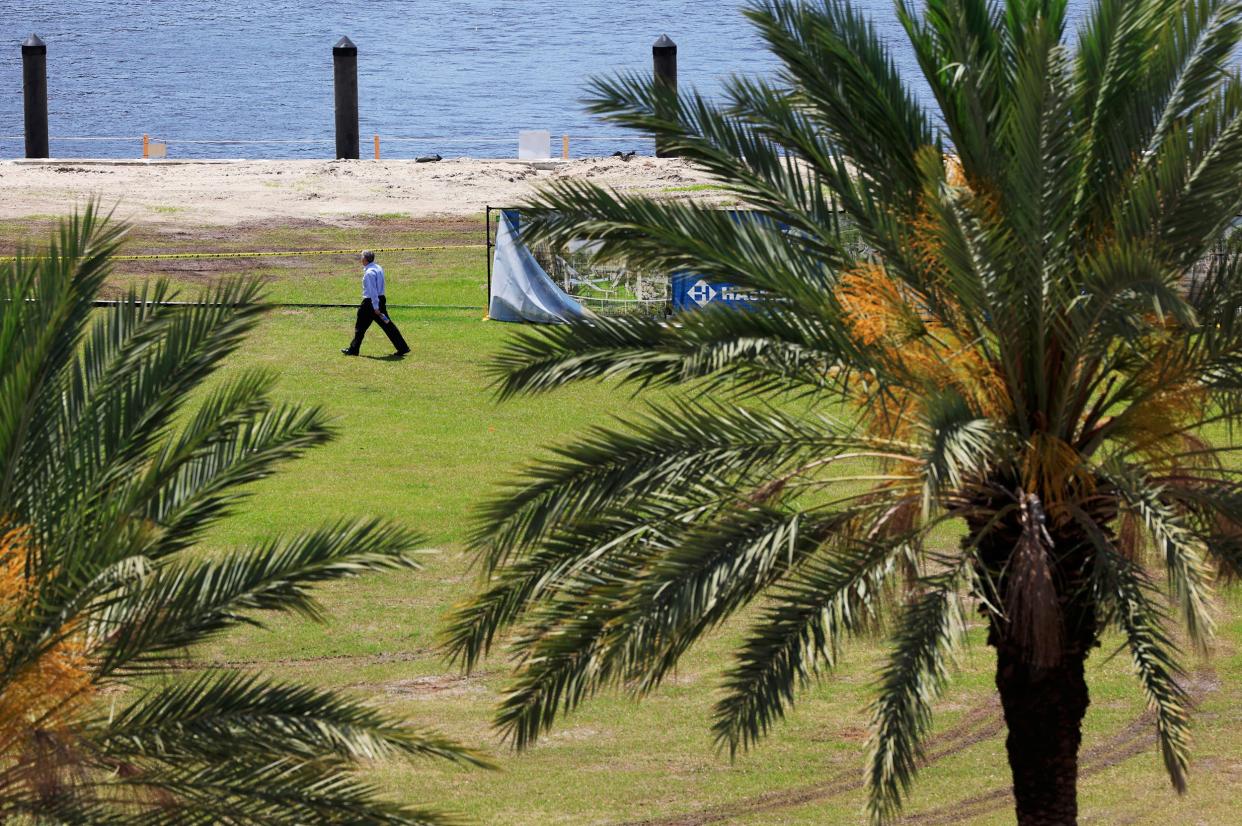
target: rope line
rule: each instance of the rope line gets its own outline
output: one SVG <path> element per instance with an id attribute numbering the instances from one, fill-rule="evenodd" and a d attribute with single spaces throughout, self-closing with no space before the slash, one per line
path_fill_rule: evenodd
<path id="1" fill-rule="evenodd" d="M 354 309 L 358 307 L 358 302 L 350 303 L 316 303 L 294 302 L 261 302 L 262 306 L 274 309 L 285 308 L 307 308 Z M 477 305 L 413 304 L 393 304 L 385 306 L 389 309 L 435 309 L 458 310 L 483 310 L 487 308 Z M 201 302 L 183 301 L 164 301 L 162 302 L 145 302 L 152 306 L 181 307 L 201 306 Z M 106 307 L 129 306 L 132 302 L 122 300 L 97 299 L 91 302 L 93 307 Z M 252 305 L 234 304 L 235 307 Z"/>
<path id="2" fill-rule="evenodd" d="M 111 260 L 120 261 L 172 260 L 187 259 L 220 259 L 266 257 L 288 257 L 334 255 L 357 255 L 360 251 L 356 249 L 336 250 L 263 251 L 255 251 L 220 253 L 179 253 L 128 255 L 113 256 Z M 399 252 L 435 251 L 483 248 L 487 244 L 473 243 L 468 244 L 410 247 L 375 248 L 371 251 L 378 253 Z M 7 261 L 16 260 L 17 256 L 0 256 L 0 260 Z"/>

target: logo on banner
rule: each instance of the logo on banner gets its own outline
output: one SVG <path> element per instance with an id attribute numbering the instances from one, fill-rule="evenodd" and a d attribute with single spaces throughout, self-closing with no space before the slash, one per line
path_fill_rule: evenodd
<path id="1" fill-rule="evenodd" d="M 671 284 L 674 309 L 679 311 L 704 309 L 710 306 L 720 305 L 742 309 L 754 307 L 772 299 L 762 291 L 720 281 L 712 281 L 710 277 L 695 273 L 678 273 L 673 275 Z"/>
<path id="2" fill-rule="evenodd" d="M 712 301 L 717 295 L 717 291 L 709 284 L 704 280 L 700 278 L 687 292 L 688 297 L 701 307 Z"/>

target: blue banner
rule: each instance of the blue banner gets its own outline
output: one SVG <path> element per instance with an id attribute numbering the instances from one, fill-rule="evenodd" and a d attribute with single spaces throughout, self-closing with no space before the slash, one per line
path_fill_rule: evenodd
<path id="1" fill-rule="evenodd" d="M 707 306 L 720 305 L 736 308 L 750 308 L 765 300 L 764 294 L 760 291 L 745 288 L 729 283 L 713 281 L 694 273 L 680 273 L 672 275 L 672 294 L 673 308 L 675 312 L 700 309 Z"/>

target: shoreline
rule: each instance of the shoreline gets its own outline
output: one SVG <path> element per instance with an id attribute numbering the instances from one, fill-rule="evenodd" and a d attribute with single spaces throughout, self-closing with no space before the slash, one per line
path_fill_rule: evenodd
<path id="1" fill-rule="evenodd" d="M 330 221 L 370 216 L 421 218 L 481 215 L 486 206 L 509 206 L 529 198 L 540 183 L 566 179 L 584 180 L 618 192 L 638 192 L 659 197 L 717 200 L 711 191 L 712 178 L 683 160 L 636 156 L 628 160 L 612 157 L 539 161 L 457 158 L 431 163 L 397 160 L 56 159 L 15 159 L 0 161 L 0 219 L 44 218 L 67 214 L 95 198 L 122 219 L 139 223 L 233 225 L 263 220 Z"/>

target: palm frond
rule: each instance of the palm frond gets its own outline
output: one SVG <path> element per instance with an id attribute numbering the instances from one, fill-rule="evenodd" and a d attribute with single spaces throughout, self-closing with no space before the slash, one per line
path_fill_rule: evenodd
<path id="1" fill-rule="evenodd" d="M 820 177 L 833 173 L 830 150 L 822 144 L 817 130 L 807 123 L 799 124 L 798 134 L 812 150 L 809 167 L 794 162 L 777 142 L 746 114 L 747 107 L 757 105 L 776 107 L 788 105 L 785 95 L 769 88 L 747 87 L 731 83 L 727 109 L 693 91 L 683 92 L 670 101 L 666 90 L 646 77 L 632 75 L 592 81 L 587 109 L 620 126 L 656 135 L 659 143 L 704 170 L 749 208 L 785 218 L 809 247 L 829 256 L 841 255 L 832 233 L 837 225 L 836 206 L 826 196 Z"/>
<path id="2" fill-rule="evenodd" d="M 1177 647 L 1164 629 L 1167 618 L 1158 600 L 1156 588 L 1142 569 L 1119 553 L 1095 523 L 1080 512 L 1075 516 L 1086 531 L 1096 550 L 1094 563 L 1096 597 L 1125 636 L 1125 643 L 1149 704 L 1155 710 L 1157 734 L 1164 764 L 1176 791 L 1186 793 L 1189 759 L 1191 702 L 1180 681 L 1186 676 L 1177 661 Z"/>
<path id="3" fill-rule="evenodd" d="M 153 800 L 148 806 L 123 814 L 123 822 L 153 826 L 170 823 L 170 814 L 179 822 L 206 826 L 221 822 L 264 823 L 276 826 L 298 826 L 309 822 L 340 825 L 361 823 L 409 826 L 451 826 L 462 823 L 461 819 L 432 810 L 385 801 L 376 784 L 342 772 L 341 765 L 326 760 L 302 761 L 291 759 L 249 759 L 245 756 L 225 761 L 141 767 L 107 784 L 111 792 L 128 792 L 128 797 Z M 97 806 L 106 813 L 108 805 Z"/>
<path id="4" fill-rule="evenodd" d="M 56 406 L 52 402 L 61 370 L 72 361 L 90 315 L 93 299 L 109 273 L 110 261 L 126 228 L 99 215 L 97 206 L 93 203 L 61 225 L 58 238 L 51 240 L 43 257 L 20 257 L 0 267 L 0 344 L 7 355 L 0 370 L 0 467 L 4 468 L 0 483 L 0 512 L 17 514 L 25 491 L 16 475 L 20 469 L 34 462 L 21 461 L 25 451 L 41 451 L 45 459 L 55 441 L 46 437 L 46 429 L 54 426 Z"/>
<path id="5" fill-rule="evenodd" d="M 1187 527 L 1171 505 L 1165 501 L 1158 486 L 1144 482 L 1123 468 L 1111 468 L 1106 473 L 1110 483 L 1115 486 L 1125 505 L 1141 518 L 1147 531 L 1163 559 L 1170 586 L 1178 602 L 1182 618 L 1194 643 L 1204 649 L 1214 633 L 1212 574 L 1205 560 L 1206 551 L 1201 542 Z"/>
<path id="6" fill-rule="evenodd" d="M 894 815 L 909 790 L 922 758 L 921 741 L 931 727 L 931 702 L 948 682 L 950 658 L 964 631 L 964 620 L 958 592 L 965 574 L 959 569 L 923 582 L 924 591 L 910 600 L 901 614 L 893 634 L 894 645 L 881 672 L 878 697 L 872 707 L 873 726 L 867 772 L 869 796 L 868 810 L 873 822 L 881 822 Z"/>
<path id="7" fill-rule="evenodd" d="M 810 118 L 863 175 L 875 182 L 877 188 L 893 195 L 895 203 L 905 199 L 911 208 L 920 190 L 920 176 L 912 161 L 921 148 L 936 143 L 928 117 L 900 75 L 890 51 L 871 23 L 848 2 L 828 0 L 820 5 L 784 2 L 754 2 L 746 13 L 783 66 L 781 78 L 798 103 L 805 105 Z"/>
<path id="8" fill-rule="evenodd" d="M 489 570 L 501 565 L 512 551 L 531 545 L 562 525 L 605 504 L 620 508 L 640 497 L 650 497 L 693 484 L 699 475 L 737 479 L 759 467 L 778 469 L 802 455 L 856 452 L 902 457 L 901 444 L 863 437 L 827 417 L 798 417 L 774 408 L 749 409 L 745 407 L 702 404 L 686 401 L 655 408 L 621 428 L 597 428 L 573 447 L 558 449 L 555 460 L 534 465 L 506 493 L 480 508 L 475 544 L 488 547 L 486 563 Z"/>
<path id="9" fill-rule="evenodd" d="M 626 557 L 603 560 L 572 580 L 557 584 L 555 601 L 536 601 L 528 624 L 513 643 L 521 655 L 517 677 L 497 716 L 496 725 L 518 748 L 526 748 L 551 726 L 561 709 L 567 713 L 600 689 L 624 684 L 638 696 L 654 690 L 694 642 L 738 611 L 773 583 L 797 568 L 837 532 L 847 529 L 852 513 L 793 513 L 753 506 L 743 511 L 726 511 L 716 521 L 644 540 L 645 565 Z"/>
<path id="10" fill-rule="evenodd" d="M 265 612 L 289 612 L 320 620 L 323 612 L 311 593 L 312 586 L 373 571 L 415 566 L 406 554 L 416 546 L 417 536 L 405 529 L 373 520 L 333 525 L 284 541 L 272 541 L 253 549 L 231 552 L 217 559 L 167 562 L 132 584 L 119 599 L 108 601 L 96 621 L 109 643 L 99 652 L 98 674 L 102 677 L 121 671 L 160 670 L 170 656 L 240 624 L 260 625 L 254 614 Z"/>
<path id="11" fill-rule="evenodd" d="M 154 460 L 146 473 L 125 491 L 128 498 L 137 503 L 147 503 L 145 517 L 159 527 L 134 552 L 158 559 L 195 543 L 205 526 L 230 514 L 249 493 L 245 487 L 274 473 L 279 464 L 297 457 L 310 448 L 325 443 L 332 435 L 322 410 L 278 405 L 236 421 L 235 401 L 216 416 L 199 419 L 185 428 Z M 220 392 L 231 395 L 239 391 L 241 400 L 248 395 L 243 385 L 228 384 Z"/>
<path id="12" fill-rule="evenodd" d="M 1148 143 L 1160 112 L 1152 109 L 1149 97 L 1133 93 L 1146 87 L 1148 66 L 1156 50 L 1161 20 L 1173 17 L 1175 3 L 1169 0 L 1099 0 L 1088 14 L 1086 22 L 1080 30 L 1074 68 L 1074 106 L 1088 154 L 1076 190 L 1076 199 L 1080 204 L 1081 226 L 1115 203 L 1117 194 L 1128 178 L 1127 172 Z"/>
<path id="13" fill-rule="evenodd" d="M 277 681 L 232 670 L 225 673 L 210 672 L 153 689 L 99 720 L 95 746 L 102 757 L 133 762 L 148 759 L 170 762 L 226 760 L 244 753 L 261 760 L 277 753 L 308 760 L 331 754 L 347 760 L 376 760 L 397 757 L 430 757 L 483 767 L 491 765 L 478 754 L 433 733 L 419 731 L 337 692 Z"/>
<path id="14" fill-rule="evenodd" d="M 692 314 L 677 330 L 652 319 L 599 318 L 591 324 L 569 324 L 522 332 L 510 338 L 493 363 L 500 398 L 506 399 L 519 394 L 542 392 L 579 381 L 617 379 L 645 388 L 703 382 L 703 393 L 725 385 L 754 396 L 783 391 L 793 394 L 819 394 L 848 386 L 857 371 L 849 365 L 869 363 L 857 346 L 845 340 L 840 330 L 806 316 L 775 309 L 751 313 L 708 312 Z"/>
<path id="15" fill-rule="evenodd" d="M 1165 36 L 1169 45 L 1160 50 L 1168 62 L 1161 85 L 1171 87 L 1163 97 L 1163 107 L 1143 156 L 1150 161 L 1158 156 L 1164 142 L 1178 124 L 1184 122 L 1187 116 L 1207 104 L 1228 78 L 1226 63 L 1242 37 L 1239 19 L 1240 10 L 1238 4 L 1221 0 L 1197 0 L 1180 4 L 1184 13 L 1174 19 Z"/>
<path id="16" fill-rule="evenodd" d="M 893 587 L 894 570 L 909 547 L 901 542 L 845 542 L 836 543 L 837 550 L 817 556 L 779 586 L 773 595 L 773 604 L 763 610 L 739 650 L 725 680 L 725 696 L 716 704 L 713 728 L 718 745 L 728 748 L 731 755 L 756 743 L 793 703 L 796 689 L 836 666 L 841 646 L 847 637 L 874 626 L 881 616 L 887 592 Z"/>
<path id="17" fill-rule="evenodd" d="M 598 261 L 623 260 L 627 265 L 665 272 L 689 271 L 778 295 L 794 308 L 820 310 L 829 299 L 825 290 L 833 283 L 832 267 L 850 264 L 854 260 L 831 224 L 811 224 L 815 230 L 789 225 L 777 212 L 727 211 L 685 202 L 655 202 L 643 197 L 612 192 L 589 182 L 568 179 L 550 183 L 524 209 L 523 239 L 529 243 L 563 244 L 576 238 L 596 242 L 592 256 Z"/>
<path id="18" fill-rule="evenodd" d="M 995 136 L 999 132 L 1009 78 L 1005 70 L 1012 61 L 1004 53 L 996 5 L 980 0 L 965 0 L 953 4 L 929 3 L 923 15 L 919 15 L 908 0 L 901 0 L 897 5 L 898 16 L 905 29 L 923 74 L 935 97 L 950 139 L 961 156 L 965 167 L 977 171 L 983 180 L 1001 178 L 1001 160 L 998 156 Z"/>

